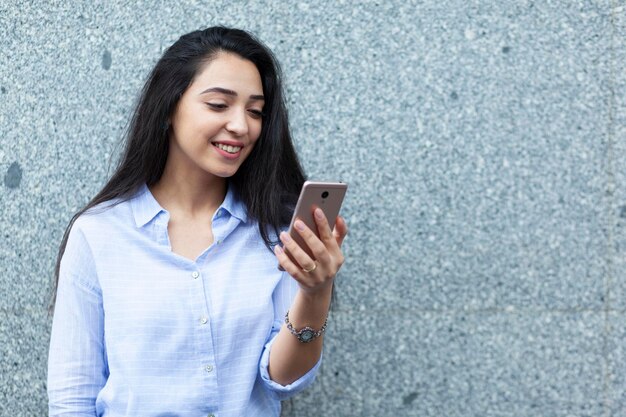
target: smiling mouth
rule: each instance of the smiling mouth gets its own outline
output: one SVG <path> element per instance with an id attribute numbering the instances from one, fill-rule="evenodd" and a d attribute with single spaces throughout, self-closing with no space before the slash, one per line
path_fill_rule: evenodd
<path id="1" fill-rule="evenodd" d="M 235 154 L 239 152 L 242 148 L 243 147 L 241 147 L 226 145 L 219 143 L 213 143 L 214 146 L 226 152 L 231 154 Z"/>

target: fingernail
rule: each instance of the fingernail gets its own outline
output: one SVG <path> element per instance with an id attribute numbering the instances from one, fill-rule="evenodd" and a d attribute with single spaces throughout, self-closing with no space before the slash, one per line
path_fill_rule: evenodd
<path id="1" fill-rule="evenodd" d="M 322 220 L 324 218 L 324 214 L 323 212 L 320 208 L 316 208 L 314 213 L 317 219 Z"/>
<path id="2" fill-rule="evenodd" d="M 281 240 L 286 243 L 289 243 L 291 240 L 290 236 L 287 233 L 283 232 L 281 234 Z"/>
<path id="3" fill-rule="evenodd" d="M 275 253 L 278 255 L 282 254 L 283 250 L 282 249 L 279 245 L 276 245 L 275 248 Z"/>
<path id="4" fill-rule="evenodd" d="M 295 227 L 300 231 L 304 231 L 305 227 L 304 223 L 300 220 L 297 220 L 295 223 Z"/>

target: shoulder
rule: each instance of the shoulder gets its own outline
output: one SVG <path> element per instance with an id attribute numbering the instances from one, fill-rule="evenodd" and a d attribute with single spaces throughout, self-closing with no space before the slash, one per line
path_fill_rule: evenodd
<path id="1" fill-rule="evenodd" d="M 60 279 L 80 283 L 91 288 L 97 287 L 94 277 L 97 263 L 94 248 L 101 246 L 100 242 L 108 240 L 110 219 L 115 218 L 115 213 L 120 211 L 119 204 L 115 205 L 110 202 L 106 202 L 89 209 L 79 215 L 70 225 L 60 264 Z"/>
<path id="2" fill-rule="evenodd" d="M 112 200 L 97 205 L 86 210 L 77 217 L 73 222 L 69 230 L 68 240 L 68 244 L 73 241 L 80 242 L 84 245 L 94 236 L 105 234 L 115 222 L 123 221 L 123 219 L 128 217 L 130 210 L 128 203 L 120 200 Z"/>
<path id="3" fill-rule="evenodd" d="M 117 199 L 104 202 L 90 208 L 81 214 L 74 222 L 72 229 L 76 228 L 87 234 L 94 232 L 109 230 L 113 225 L 121 223 L 130 223 L 132 220 L 132 212 L 129 201 Z"/>
<path id="4" fill-rule="evenodd" d="M 156 207 L 156 202 L 151 200 L 149 190 L 145 184 L 125 196 L 111 199 L 100 203 L 86 210 L 76 219 L 75 224 L 86 231 L 96 231 L 104 228 L 110 230 L 119 227 L 123 227 L 134 226 L 143 212 L 148 212 L 152 217 L 160 207 Z"/>
<path id="5" fill-rule="evenodd" d="M 62 264 L 74 271 L 82 271 L 93 270 L 102 258 L 102 254 L 106 253 L 107 249 L 117 247 L 135 227 L 131 209 L 128 201 L 118 200 L 110 200 L 90 208 L 78 216 L 70 226 L 62 258 Z M 118 242 L 112 246 L 111 242 Z"/>

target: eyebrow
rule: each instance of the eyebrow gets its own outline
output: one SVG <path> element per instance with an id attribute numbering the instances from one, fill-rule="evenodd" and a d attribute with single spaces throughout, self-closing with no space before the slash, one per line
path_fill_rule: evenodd
<path id="1" fill-rule="evenodd" d="M 218 87 L 211 87 L 198 94 L 200 95 L 205 94 L 211 92 L 215 92 L 231 96 L 236 97 L 238 96 L 237 92 L 234 91 L 229 89 Z M 264 100 L 264 96 L 262 95 L 251 95 L 250 98 L 254 100 Z"/>

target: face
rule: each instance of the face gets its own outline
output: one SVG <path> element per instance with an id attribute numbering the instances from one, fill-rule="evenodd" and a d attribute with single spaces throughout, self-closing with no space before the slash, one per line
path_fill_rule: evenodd
<path id="1" fill-rule="evenodd" d="M 234 54 L 220 52 L 197 74 L 195 79 L 181 97 L 171 119 L 170 148 L 167 162 L 185 174 L 197 173 L 203 176 L 213 176 L 225 178 L 234 175 L 243 162 L 251 152 L 260 134 L 262 125 L 263 92 L 260 74 L 253 63 Z"/>

